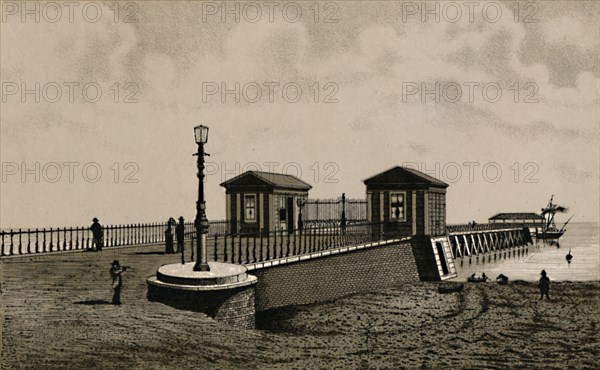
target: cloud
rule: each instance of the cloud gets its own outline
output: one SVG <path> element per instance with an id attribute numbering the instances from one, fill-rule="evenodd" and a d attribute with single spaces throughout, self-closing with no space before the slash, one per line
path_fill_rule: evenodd
<path id="1" fill-rule="evenodd" d="M 557 44 L 573 44 L 585 50 L 592 50 L 597 49 L 600 45 L 600 39 L 597 32 L 594 32 L 585 26 L 582 22 L 567 16 L 561 16 L 543 23 L 542 27 L 542 31 L 547 42 Z"/>
<path id="2" fill-rule="evenodd" d="M 598 163 L 598 76 L 595 67 L 583 63 L 570 69 L 568 63 L 551 64 L 583 36 L 580 48 L 598 53 L 598 46 L 584 33 L 588 23 L 573 15 L 567 17 L 574 25 L 563 26 L 564 19 L 540 16 L 540 25 L 516 24 L 510 15 L 495 23 L 400 22 L 394 12 L 398 4 L 345 3 L 340 7 L 339 24 L 290 23 L 279 20 L 254 23 L 200 24 L 195 4 L 184 2 L 143 6 L 139 24 L 124 24 L 105 21 L 95 24 L 41 24 L 16 22 L 2 25 L 2 81 L 99 81 L 107 94 L 112 83 L 134 81 L 139 85 L 138 104 L 114 104 L 111 95 L 97 103 L 22 104 L 16 100 L 2 106 L 2 155 L 9 160 L 85 160 L 93 157 L 107 167 L 114 162 L 134 161 L 139 164 L 145 190 L 134 197 L 116 196 L 132 202 L 130 209 L 143 209 L 152 220 L 169 211 L 178 213 L 188 205 L 184 194 L 195 195 L 195 163 L 189 153 L 195 149 L 190 129 L 199 122 L 211 126 L 210 160 L 232 167 L 235 162 L 302 162 L 306 181 L 314 182 L 312 170 L 330 162 L 339 166 L 340 184 L 315 184 L 315 194 L 330 196 L 344 191 L 362 194 L 360 179 L 402 162 L 499 161 L 506 170 L 512 163 L 538 162 L 541 182 L 559 182 L 566 193 L 570 187 L 560 181 L 565 169 L 553 166 L 557 162 L 577 163 L 577 173 L 593 173 Z M 231 94 L 224 103 L 219 93 L 204 103 L 201 90 L 205 81 L 229 88 L 254 82 L 263 86 L 263 97 L 259 102 L 235 101 Z M 403 98 L 403 84 L 410 82 L 429 88 L 460 85 L 464 96 L 459 102 L 439 101 Z M 281 87 L 276 90 L 273 103 L 269 101 L 263 82 L 300 83 L 303 99 L 293 104 L 282 98 Z M 224 206 L 221 188 L 213 181 L 206 186 L 213 212 L 221 214 Z M 482 84 L 498 82 L 503 98 L 494 104 L 482 95 Z M 572 84 L 558 86 L 551 74 L 573 74 Z M 160 194 L 160 210 L 152 209 L 142 194 Z M 581 176 L 583 189 L 598 189 L 597 177 Z M 472 191 L 473 184 L 452 184 L 455 197 Z M 553 46 L 543 53 L 528 46 L 531 39 Z M 472 102 L 467 100 L 469 82 L 479 83 Z M 513 183 L 516 203 L 525 197 Z M 339 103 L 323 103 L 324 98 L 332 93 Z M 10 191 L 16 201 L 27 197 L 17 191 Z M 79 196 L 90 187 L 73 190 Z M 538 103 L 524 103 L 529 96 Z"/>

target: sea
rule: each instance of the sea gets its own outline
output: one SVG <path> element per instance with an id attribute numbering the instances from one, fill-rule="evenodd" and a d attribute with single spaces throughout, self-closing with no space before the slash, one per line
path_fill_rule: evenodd
<path id="1" fill-rule="evenodd" d="M 455 261 L 458 277 L 452 280 L 459 281 L 464 281 L 474 273 L 478 274 L 485 273 L 489 278 L 494 279 L 501 273 L 513 280 L 538 281 L 542 270 L 546 271 L 551 280 L 558 281 L 600 281 L 600 256 L 599 233 L 600 223 L 573 223 L 568 226 L 566 233 L 559 239 L 558 244 L 538 241 L 526 248 L 522 248 L 514 254 L 514 250 L 509 253 L 500 252 L 483 254 L 478 257 L 467 257 L 462 260 L 459 258 Z M 571 263 L 567 262 L 566 255 L 572 255 Z"/>

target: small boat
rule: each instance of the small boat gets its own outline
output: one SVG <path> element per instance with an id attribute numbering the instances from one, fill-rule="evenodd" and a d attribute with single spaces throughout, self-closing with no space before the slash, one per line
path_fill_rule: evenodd
<path id="1" fill-rule="evenodd" d="M 465 285 L 461 283 L 459 284 L 447 284 L 439 285 L 438 288 L 438 292 L 441 294 L 446 294 L 450 293 L 459 292 L 463 290 L 464 286 Z"/>
<path id="2" fill-rule="evenodd" d="M 479 277 L 474 274 L 467 278 L 467 281 L 473 283 L 478 283 L 485 282 L 490 279 L 483 273 L 482 276 Z"/>

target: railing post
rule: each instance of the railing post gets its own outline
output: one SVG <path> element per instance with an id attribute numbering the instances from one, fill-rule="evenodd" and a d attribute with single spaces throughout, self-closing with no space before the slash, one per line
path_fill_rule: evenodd
<path id="1" fill-rule="evenodd" d="M 260 230 L 260 260 L 262 263 L 263 259 L 263 238 L 264 230 Z"/>
<path id="2" fill-rule="evenodd" d="M 347 219 L 346 221 L 346 200 L 345 193 L 343 193 L 342 196 L 342 211 L 340 225 L 343 233 L 343 231 L 345 231 Z"/>
<path id="3" fill-rule="evenodd" d="M 289 229 L 286 233 L 286 257 L 289 257 L 290 253 L 290 233 Z"/>
<path id="4" fill-rule="evenodd" d="M 79 227 L 76 227 L 75 230 L 75 250 L 81 249 L 79 247 Z M 37 249 L 37 228 L 36 230 L 36 251 Z"/>
<path id="5" fill-rule="evenodd" d="M 57 235 L 57 242 L 56 247 L 57 251 L 59 251 L 61 250 L 60 235 L 60 227 L 57 227 L 56 231 Z"/>
<path id="6" fill-rule="evenodd" d="M 271 233 L 273 232 L 267 232 L 267 237 L 266 254 L 266 260 L 269 260 L 270 258 L 270 245 Z"/>
<path id="7" fill-rule="evenodd" d="M 275 228 L 273 236 L 274 236 L 273 241 L 273 254 L 272 259 L 277 259 L 278 257 L 278 240 L 279 230 L 276 228 Z"/>
<path id="8" fill-rule="evenodd" d="M 194 259 L 195 255 L 194 252 L 196 248 L 195 247 L 194 237 L 195 239 L 195 233 L 191 235 L 191 247 L 190 245 L 191 253 L 191 262 L 193 262 L 196 260 Z"/>
<path id="9" fill-rule="evenodd" d="M 323 232 L 323 225 L 320 225 L 322 226 L 315 229 L 316 233 L 317 240 L 316 251 L 320 251 L 322 246 Z"/>
<path id="10" fill-rule="evenodd" d="M 51 227 L 49 232 L 50 234 L 50 239 L 49 252 L 52 252 L 53 250 L 53 228 Z"/>
<path id="11" fill-rule="evenodd" d="M 235 234 L 231 233 L 233 234 L 230 234 L 231 240 L 230 239 L 231 244 L 230 255 L 229 259 L 231 263 L 235 263 Z"/>
<path id="12" fill-rule="evenodd" d="M 42 251 L 41 249 L 42 254 L 44 252 L 46 252 L 46 231 L 44 227 L 42 231 L 43 238 Z"/>
<path id="13" fill-rule="evenodd" d="M 54 245 L 53 238 L 53 234 L 54 232 L 52 227 L 51 227 L 49 232 L 50 234 L 50 239 L 49 252 L 52 252 L 53 250 Z"/>
<path id="14" fill-rule="evenodd" d="M 12 229 L 11 228 L 10 231 L 10 248 L 9 253 L 10 255 L 14 255 L 15 254 L 14 251 L 13 233 Z"/>
<path id="15" fill-rule="evenodd" d="M 235 238 L 236 234 L 239 238 L 239 234 L 235 233 L 234 233 L 230 236 L 232 236 L 231 245 L 231 263 L 235 263 Z"/>
<path id="16" fill-rule="evenodd" d="M 213 236 L 214 238 L 214 261 L 218 261 L 218 235 L 219 235 L 218 233 Z"/>
<path id="17" fill-rule="evenodd" d="M 238 236 L 238 264 L 242 264 L 242 235 L 241 232 Z"/>
<path id="18" fill-rule="evenodd" d="M 297 251 L 296 238 L 297 231 L 294 231 L 293 236 L 293 248 L 292 255 L 297 255 Z"/>
<path id="19" fill-rule="evenodd" d="M 279 250 L 280 250 L 279 258 L 283 258 L 284 254 L 283 239 L 283 234 L 284 230 L 282 229 L 281 228 L 280 237 L 280 246 Z"/>
<path id="20" fill-rule="evenodd" d="M 22 230 L 23 229 L 19 228 L 19 241 L 18 250 L 18 254 L 22 254 Z"/>
<path id="21" fill-rule="evenodd" d="M 256 251 L 256 242 L 257 236 L 255 233 L 253 236 L 253 247 L 252 251 L 253 259 L 253 263 L 255 263 L 257 262 Z"/>
<path id="22" fill-rule="evenodd" d="M 142 244 L 142 224 L 138 223 L 137 225 L 136 232 L 137 236 L 136 243 L 137 245 Z"/>
<path id="23" fill-rule="evenodd" d="M 312 225 L 310 228 L 309 233 L 309 253 L 311 253 L 315 251 L 316 249 L 316 233 L 315 231 L 317 227 L 316 225 Z"/>
<path id="24" fill-rule="evenodd" d="M 302 230 L 298 230 L 297 237 L 295 233 L 294 240 L 294 244 L 295 248 L 294 249 L 295 255 L 301 255 L 302 253 Z"/>
<path id="25" fill-rule="evenodd" d="M 228 260 L 227 243 L 227 233 L 225 233 L 224 236 L 224 245 L 223 249 L 224 253 L 224 262 L 227 262 Z"/>
<path id="26" fill-rule="evenodd" d="M 84 234 L 85 236 L 85 245 L 87 250 L 91 250 L 92 244 L 90 241 L 90 232 L 89 228 L 85 228 Z"/>
<path id="27" fill-rule="evenodd" d="M 250 255 L 249 250 L 249 239 L 250 235 L 248 232 L 246 235 L 246 264 L 249 264 Z"/>

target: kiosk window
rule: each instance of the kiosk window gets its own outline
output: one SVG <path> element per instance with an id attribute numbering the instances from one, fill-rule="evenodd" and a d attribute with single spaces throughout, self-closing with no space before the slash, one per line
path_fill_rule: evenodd
<path id="1" fill-rule="evenodd" d="M 405 212 L 404 193 L 390 193 L 390 220 L 403 221 L 405 220 Z"/>
<path id="2" fill-rule="evenodd" d="M 252 222 L 256 221 L 256 195 L 245 195 L 244 197 L 245 209 L 245 221 L 248 222 Z"/>

